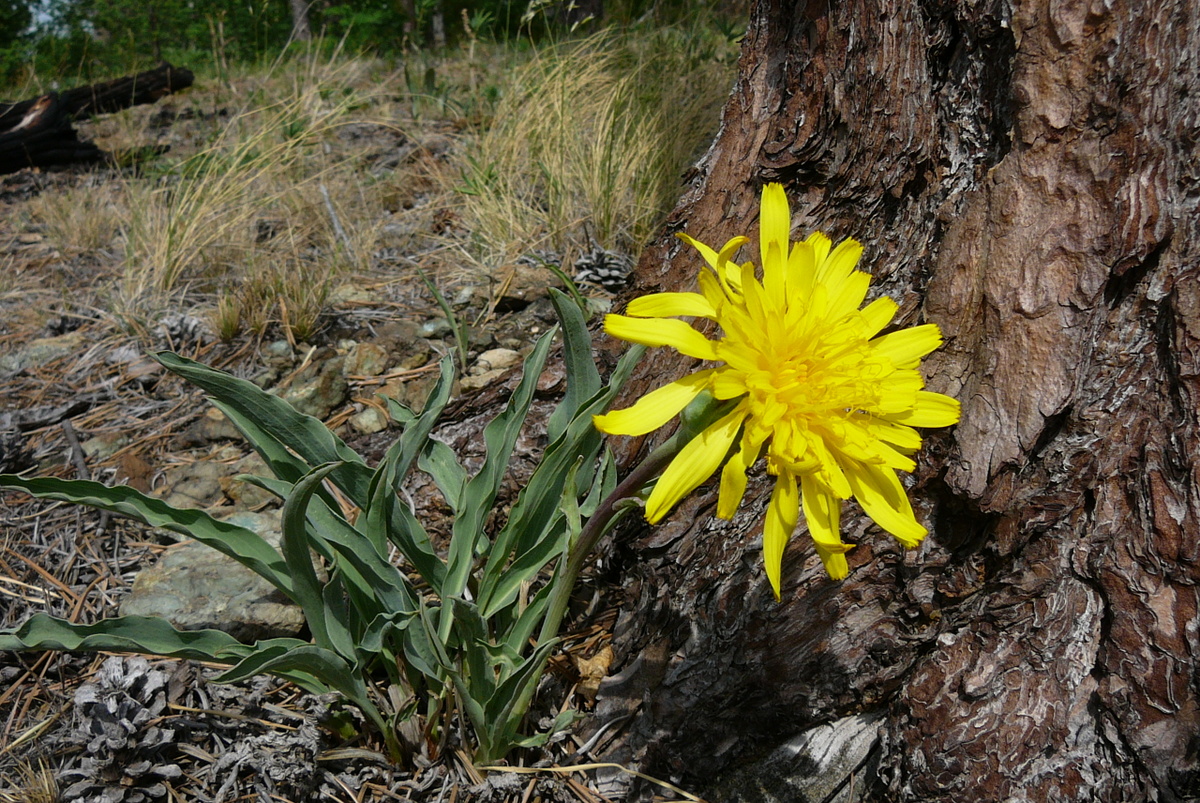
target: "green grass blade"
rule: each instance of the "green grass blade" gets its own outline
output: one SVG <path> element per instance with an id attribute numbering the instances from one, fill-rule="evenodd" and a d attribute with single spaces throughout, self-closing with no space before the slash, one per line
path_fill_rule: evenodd
<path id="1" fill-rule="evenodd" d="M 281 555 L 262 537 L 250 530 L 218 520 L 201 510 L 173 508 L 160 499 L 146 495 L 126 486 L 109 487 L 93 481 L 50 478 L 25 479 L 14 475 L 0 475 L 0 487 L 18 488 L 37 497 L 71 502 L 127 516 L 150 525 L 182 534 L 214 548 L 255 572 L 292 599 L 296 600 L 293 584 Z"/>

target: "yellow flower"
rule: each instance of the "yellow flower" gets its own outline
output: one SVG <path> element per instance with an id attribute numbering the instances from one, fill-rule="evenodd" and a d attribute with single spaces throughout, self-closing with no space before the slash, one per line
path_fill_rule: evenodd
<path id="1" fill-rule="evenodd" d="M 604 329 L 614 337 L 651 346 L 669 346 L 686 355 L 717 364 L 648 393 L 630 407 L 595 417 L 596 428 L 609 434 L 641 435 L 665 424 L 705 390 L 719 400 L 737 400 L 733 409 L 684 446 L 658 480 L 646 503 L 646 518 L 653 524 L 722 465 L 717 516 L 731 519 L 744 495 L 747 471 L 765 452 L 767 471 L 777 477 L 764 524 L 764 563 L 774 594 L 779 597 L 782 553 L 802 510 L 817 551 L 831 579 L 843 579 L 849 570 L 838 526 L 842 501 L 853 496 L 875 522 L 908 547 L 915 547 L 928 532 L 917 520 L 895 471 L 911 471 L 922 439 L 914 427 L 942 427 L 958 422 L 960 409 L 956 399 L 924 390 L 919 360 L 942 344 L 939 327 L 929 324 L 878 335 L 894 318 L 898 304 L 884 296 L 861 308 L 871 276 L 855 269 L 862 252 L 861 244 L 849 238 L 833 249 L 831 239 L 818 231 L 802 242 L 790 243 L 790 211 L 782 185 L 769 183 L 762 192 L 760 230 L 761 282 L 752 263 L 736 264 L 731 258 L 749 239 L 736 236 L 718 252 L 684 235 L 678 235 L 700 252 L 710 269 L 699 274 L 699 293 L 656 293 L 632 300 L 625 315 L 607 315 Z M 705 318 L 717 322 L 723 334 L 713 341 L 676 316 Z"/>

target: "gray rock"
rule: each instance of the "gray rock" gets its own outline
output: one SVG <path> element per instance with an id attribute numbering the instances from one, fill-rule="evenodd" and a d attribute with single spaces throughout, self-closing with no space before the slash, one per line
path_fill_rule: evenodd
<path id="1" fill-rule="evenodd" d="M 430 320 L 421 325 L 418 331 L 419 336 L 423 338 L 443 338 L 453 333 L 453 327 L 447 319 L 439 317 Z"/>
<path id="2" fill-rule="evenodd" d="M 252 475 L 270 477 L 274 475 L 258 453 L 253 452 L 228 466 L 231 475 L 220 478 L 220 482 L 223 493 L 241 509 L 251 509 L 279 502 L 278 497 L 254 484 L 238 479 L 242 475 Z"/>
<path id="3" fill-rule="evenodd" d="M 111 457 L 114 453 L 129 444 L 129 437 L 121 433 L 104 433 L 88 439 L 82 442 L 81 447 L 84 453 L 90 461 L 101 462 Z"/>
<path id="4" fill-rule="evenodd" d="M 352 416 L 349 420 L 349 425 L 362 434 L 372 434 L 386 429 L 389 423 L 389 418 L 384 412 L 373 406 L 367 406 L 361 411 Z"/>
<path id="5" fill-rule="evenodd" d="M 456 308 L 461 308 L 467 306 L 471 302 L 473 297 L 479 289 L 473 285 L 464 285 L 456 292 L 451 303 Z"/>
<path id="6" fill-rule="evenodd" d="M 374 343 L 358 343 L 351 347 L 345 357 L 344 372 L 347 376 L 377 376 L 383 373 L 387 367 L 389 359 L 389 355 L 386 349 Z"/>
<path id="7" fill-rule="evenodd" d="M 328 298 L 328 303 L 335 306 L 370 304 L 374 299 L 372 293 L 366 289 L 352 284 L 343 284 L 333 289 Z"/>
<path id="8" fill-rule="evenodd" d="M 294 377 L 289 387 L 278 394 L 300 412 L 321 419 L 327 418 L 333 410 L 345 401 L 348 394 L 348 385 L 342 374 L 343 358 L 331 349 L 321 349 L 314 356 L 312 362 Z"/>
<path id="9" fill-rule="evenodd" d="M 71 332 L 60 336 L 35 339 L 13 352 L 0 357 L 0 372 L 16 372 L 31 366 L 41 364 L 74 353 L 82 352 L 88 346 L 88 337 L 80 332 Z"/>
<path id="10" fill-rule="evenodd" d="M 295 363 L 295 354 L 292 345 L 286 340 L 278 340 L 265 345 L 261 350 L 260 355 L 264 363 L 268 366 L 285 369 L 290 369 Z"/>
<path id="11" fill-rule="evenodd" d="M 164 472 L 165 483 L 154 491 L 154 495 L 160 496 L 167 504 L 177 508 L 205 508 L 223 499 L 221 480 L 231 473 L 229 466 L 219 460 L 241 454 L 240 449 L 230 446 L 220 450 L 209 458 L 167 468 Z"/>
<path id="12" fill-rule="evenodd" d="M 480 353 L 468 372 L 473 375 L 479 375 L 489 371 L 509 368 L 521 362 L 521 355 L 516 350 L 504 348 L 494 348 Z"/>
<path id="13" fill-rule="evenodd" d="M 492 369 L 473 375 L 464 377 L 459 381 L 458 386 L 461 390 L 472 390 L 482 388 L 490 385 L 498 381 L 507 374 L 507 369 Z"/>
<path id="14" fill-rule="evenodd" d="M 305 623 L 302 612 L 270 584 L 248 569 L 210 547 L 195 541 L 187 541 L 169 548 L 156 564 L 138 574 L 131 591 L 119 607 L 121 615 L 163 616 L 177 628 L 188 630 L 213 628 L 224 631 L 244 642 L 251 643 L 256 640 L 297 635 Z M 233 510 L 224 520 L 256 531 L 274 545 L 278 545 L 280 537 L 278 513 L 254 513 Z"/>
<path id="15" fill-rule="evenodd" d="M 546 267 L 519 262 L 511 266 L 512 278 L 506 284 L 502 284 L 502 292 L 497 300 L 496 307 L 497 312 L 508 312 L 522 309 L 538 299 L 548 298 L 550 287 L 563 288 L 563 281 L 552 271 Z"/>
<path id="16" fill-rule="evenodd" d="M 217 408 L 213 407 L 205 411 L 204 415 L 189 427 L 181 437 L 181 446 L 202 446 L 221 441 L 233 440 L 238 441 L 242 439 L 241 434 L 237 428 L 222 411 Z"/>

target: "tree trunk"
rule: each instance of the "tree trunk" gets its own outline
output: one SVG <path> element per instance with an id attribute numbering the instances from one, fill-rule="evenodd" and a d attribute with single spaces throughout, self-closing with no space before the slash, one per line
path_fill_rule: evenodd
<path id="1" fill-rule="evenodd" d="M 908 553 L 849 504 L 842 516 L 851 574 L 841 583 L 828 580 L 802 526 L 784 555 L 783 603 L 774 602 L 761 568 L 761 527 L 771 482 L 758 475 L 733 522 L 716 520 L 713 483 L 655 528 L 641 527 L 618 538 L 614 558 L 627 594 L 615 635 L 616 673 L 601 688 L 594 724 L 626 723 L 592 754 L 672 779 L 713 800 L 1094 801 L 1179 800 L 1200 798 L 1200 678 L 1197 673 L 1200 564 L 1200 280 L 1200 161 L 1200 10 L 1192 3 L 925 0 L 756 3 L 721 132 L 686 194 L 635 272 L 636 291 L 688 289 L 697 275 L 698 258 L 671 236 L 679 230 L 716 245 L 743 232 L 755 237 L 760 187 L 769 180 L 786 185 L 797 236 L 815 229 L 863 240 L 874 290 L 901 302 L 900 325 L 936 322 L 948 344 L 925 363 L 930 388 L 963 401 L 962 423 L 948 432 L 930 432 L 910 496 L 932 535 Z M 690 360 L 659 349 L 644 361 L 629 397 L 691 370 Z"/>
<path id="2" fill-rule="evenodd" d="M 296 41 L 306 42 L 311 40 L 311 30 L 309 20 L 309 3 L 305 0 L 289 0 L 293 26 L 292 31 L 292 38 Z"/>

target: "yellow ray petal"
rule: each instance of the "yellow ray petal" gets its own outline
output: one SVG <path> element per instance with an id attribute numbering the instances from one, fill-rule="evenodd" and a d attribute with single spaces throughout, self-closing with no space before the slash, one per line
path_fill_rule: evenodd
<path id="1" fill-rule="evenodd" d="M 829 314 L 833 319 L 838 319 L 855 311 L 861 306 L 870 284 L 870 275 L 860 271 L 852 271 L 831 296 L 829 300 Z"/>
<path id="2" fill-rule="evenodd" d="M 913 548 L 924 538 L 928 531 L 916 519 L 906 494 L 893 470 L 877 467 L 867 464 L 859 464 L 854 470 L 846 472 L 855 497 L 871 519 L 895 537 L 906 547 Z"/>
<path id="3" fill-rule="evenodd" d="M 924 387 L 924 380 L 916 369 L 898 369 L 889 374 L 881 384 L 878 404 L 870 412 L 890 420 L 896 420 L 896 415 L 913 408 L 916 403 L 917 393 Z"/>
<path id="4" fill-rule="evenodd" d="M 661 427 L 679 413 L 711 383 L 715 370 L 707 369 L 696 372 L 646 394 L 631 407 L 592 417 L 594 426 L 599 430 L 608 434 L 631 435 L 642 435 Z"/>
<path id="5" fill-rule="evenodd" d="M 748 237 L 742 236 L 736 236 L 727 241 L 720 249 L 717 260 L 719 265 L 732 260 L 737 251 L 744 245 L 750 241 Z"/>
<path id="6" fill-rule="evenodd" d="M 605 317 L 604 330 L 613 337 L 649 346 L 670 346 L 683 354 L 705 360 L 716 360 L 717 356 L 714 344 L 684 321 L 672 319 L 646 319 L 610 314 Z"/>
<path id="7" fill-rule="evenodd" d="M 767 295 L 777 307 L 783 308 L 786 303 L 786 289 L 787 269 L 778 243 L 773 241 L 768 244 L 767 254 L 764 259 L 763 276 L 763 285 Z"/>
<path id="8" fill-rule="evenodd" d="M 920 359 L 940 346 L 943 341 L 939 327 L 935 324 L 926 324 L 892 332 L 874 339 L 870 343 L 874 353 L 887 358 L 898 368 L 916 368 L 920 364 Z"/>
<path id="9" fill-rule="evenodd" d="M 782 471 L 778 477 L 771 498 L 764 523 L 763 542 L 764 563 L 767 576 L 777 600 L 780 600 L 782 558 L 785 546 L 796 526 L 799 515 L 799 497 L 796 479 L 792 472 Z"/>
<path id="10" fill-rule="evenodd" d="M 665 292 L 641 296 L 630 301 L 626 309 L 628 315 L 639 317 L 660 317 L 691 316 L 715 319 L 717 314 L 716 309 L 704 295 L 686 292 Z"/>
<path id="11" fill-rule="evenodd" d="M 848 564 L 843 554 L 853 546 L 843 544 L 840 537 L 840 521 L 841 501 L 811 475 L 802 475 L 802 499 L 805 518 L 819 556 L 830 578 L 836 580 L 843 580 L 848 575 Z"/>
<path id="12" fill-rule="evenodd" d="M 646 518 L 651 524 L 656 523 L 677 503 L 714 473 L 724 459 L 746 415 L 745 411 L 739 407 L 711 425 L 683 447 L 660 477 L 647 500 L 645 514 Z"/>
<path id="13" fill-rule="evenodd" d="M 761 197 L 759 229 L 760 229 L 760 257 L 764 262 L 764 272 L 768 269 L 768 257 L 773 242 L 778 252 L 776 265 L 782 268 L 782 260 L 787 257 L 791 225 L 790 209 L 784 188 L 779 183 L 769 183 L 763 187 Z"/>
<path id="14" fill-rule="evenodd" d="M 712 308 L 718 311 L 718 315 L 727 308 L 730 298 L 723 284 L 717 277 L 715 273 L 708 271 L 701 271 L 698 277 L 698 284 L 701 292 Z"/>
<path id="15" fill-rule="evenodd" d="M 739 371 L 732 371 L 718 368 L 718 372 L 712 383 L 712 391 L 715 398 L 719 400 L 734 399 L 747 393 L 748 389 L 744 381 L 744 374 Z"/>
<path id="16" fill-rule="evenodd" d="M 788 261 L 788 278 L 787 283 L 788 291 L 798 302 L 807 299 L 815 282 L 817 265 L 814 249 L 810 241 L 796 243 L 792 248 Z"/>
<path id="17" fill-rule="evenodd" d="M 915 404 L 912 408 L 899 413 L 887 416 L 887 420 L 912 427 L 943 427 L 959 423 L 961 412 L 961 406 L 957 399 L 941 394 L 927 391 L 917 391 Z"/>
<path id="18" fill-rule="evenodd" d="M 728 521 L 732 518 L 743 497 L 747 483 L 747 469 L 758 460 L 764 438 L 748 426 L 743 432 L 740 446 L 731 456 L 722 470 L 717 516 Z"/>
<path id="19" fill-rule="evenodd" d="M 831 248 L 832 242 L 828 236 L 819 231 L 811 233 L 805 242 L 810 245 L 813 249 L 815 263 L 818 268 L 826 261 Z"/>
<path id="20" fill-rule="evenodd" d="M 862 420 L 857 422 L 873 437 L 907 451 L 917 451 L 921 446 L 921 436 L 909 426 L 900 424 L 891 419 L 883 419 L 875 417 L 866 417 Z"/>
<path id="21" fill-rule="evenodd" d="M 717 252 L 707 245 L 683 233 L 677 233 L 675 236 L 692 247 L 699 252 L 709 266 L 716 269 L 718 263 L 717 256 Z"/>
<path id="22" fill-rule="evenodd" d="M 898 310 L 899 306 L 895 301 L 887 297 L 880 297 L 862 309 L 861 313 L 866 329 L 865 335 L 868 339 L 873 337 L 890 323 Z"/>
<path id="23" fill-rule="evenodd" d="M 852 238 L 847 238 L 840 243 L 819 266 L 817 272 L 817 283 L 830 285 L 831 294 L 837 292 L 843 282 L 850 276 L 863 252 L 863 248 L 860 243 Z"/>

